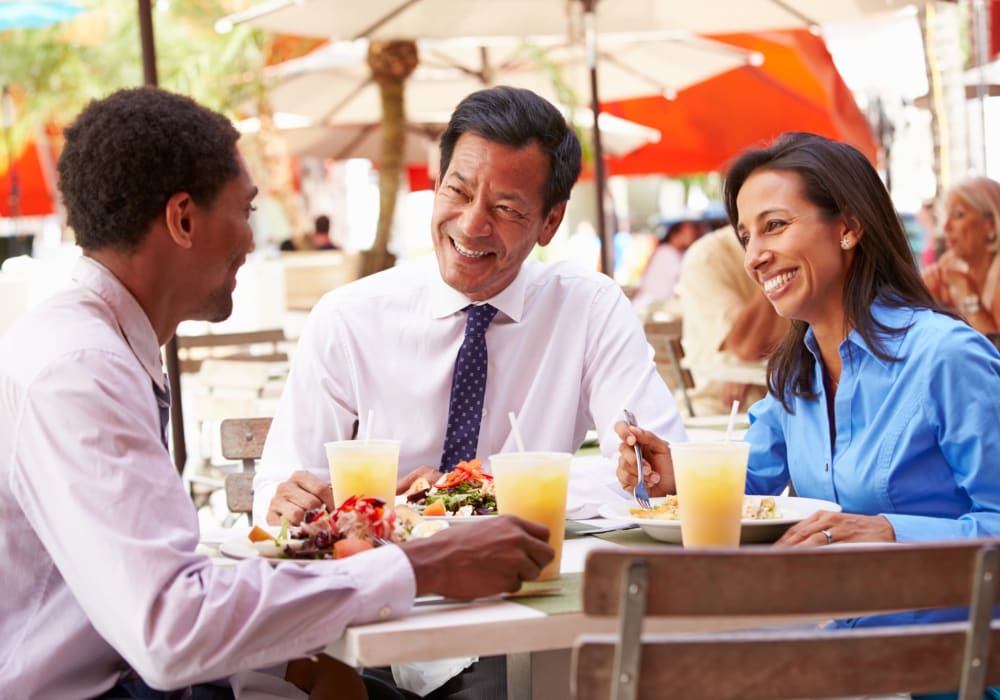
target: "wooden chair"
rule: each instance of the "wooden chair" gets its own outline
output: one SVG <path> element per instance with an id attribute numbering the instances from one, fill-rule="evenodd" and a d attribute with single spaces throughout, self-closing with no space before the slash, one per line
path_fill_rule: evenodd
<path id="1" fill-rule="evenodd" d="M 961 687 L 960 700 L 981 700 L 984 687 L 1000 683 L 1000 625 L 991 622 L 1000 557 L 996 540 L 965 540 L 935 543 L 829 547 L 801 550 L 749 547 L 736 550 L 689 550 L 666 548 L 600 550 L 589 553 L 584 572 L 583 605 L 585 614 L 619 617 L 619 634 L 580 637 L 574 649 L 571 683 L 576 700 L 654 698 L 681 698 L 688 700 L 750 700 L 916 692 L 948 692 Z M 641 630 L 645 615 L 670 616 L 703 623 L 697 629 L 724 629 L 720 616 L 748 618 L 781 615 L 790 622 L 829 615 L 829 619 L 884 612 L 949 607 L 971 607 L 969 622 L 836 630 L 809 625 L 762 628 L 747 631 L 643 636 Z"/>
<path id="2" fill-rule="evenodd" d="M 654 349 L 654 360 L 658 366 L 663 365 L 668 366 L 681 394 L 689 415 L 693 417 L 694 412 L 692 403 L 687 392 L 695 387 L 691 371 L 683 366 L 681 361 L 684 355 L 681 339 L 682 321 L 678 319 L 668 321 L 647 321 L 644 325 L 644 329 L 647 340 Z"/>
<path id="3" fill-rule="evenodd" d="M 245 514 L 250 525 L 252 525 L 253 491 L 253 482 L 256 460 L 260 458 L 268 431 L 273 420 L 269 417 L 255 418 L 227 419 L 222 421 L 220 428 L 222 451 L 225 458 L 242 461 L 242 471 L 227 475 L 225 479 L 225 489 L 228 507 L 231 512 Z"/>
<path id="4" fill-rule="evenodd" d="M 232 333 L 214 333 L 199 335 L 177 336 L 178 354 L 181 372 L 186 373 L 198 372 L 206 358 L 223 358 L 230 361 L 275 362 L 288 361 L 288 355 L 284 347 L 288 341 L 283 329 L 266 329 L 257 331 Z"/>
<path id="5" fill-rule="evenodd" d="M 284 270 L 286 298 L 286 308 L 291 311 L 308 311 L 330 290 L 356 280 L 361 275 L 361 254 L 344 251 L 321 251 L 282 253 L 281 260 Z"/>

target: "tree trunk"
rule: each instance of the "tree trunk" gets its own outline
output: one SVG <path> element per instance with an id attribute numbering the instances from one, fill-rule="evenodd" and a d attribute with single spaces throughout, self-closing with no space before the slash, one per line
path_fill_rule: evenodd
<path id="1" fill-rule="evenodd" d="M 382 107 L 382 142 L 379 169 L 380 208 L 375 239 L 371 251 L 362 257 L 362 276 L 390 268 L 395 260 L 388 250 L 400 180 L 403 172 L 403 159 L 405 140 L 405 118 L 404 97 L 405 81 L 416 67 L 418 59 L 416 43 L 412 41 L 373 41 L 369 43 L 368 60 L 373 79 L 379 85 Z"/>

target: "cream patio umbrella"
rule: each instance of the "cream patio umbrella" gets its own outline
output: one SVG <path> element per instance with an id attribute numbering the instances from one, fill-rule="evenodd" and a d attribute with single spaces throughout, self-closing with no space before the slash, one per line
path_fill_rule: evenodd
<path id="1" fill-rule="evenodd" d="M 696 3 L 683 0 L 461 0 L 370 0 L 360 5 L 350 0 L 271 0 L 220 20 L 216 28 L 222 32 L 239 21 L 280 33 L 351 39 L 360 38 L 402 40 L 419 38 L 509 36 L 560 34 L 575 40 L 583 37 L 583 50 L 589 72 L 590 102 L 596 116 L 602 99 L 608 99 L 599 85 L 597 32 L 605 33 L 670 29 L 704 33 L 719 33 L 791 27 L 814 27 L 821 23 L 852 19 L 874 13 L 896 10 L 918 4 L 915 0 L 705 0 Z M 598 186 L 597 207 L 597 227 L 602 243 L 602 261 L 605 271 L 612 269 L 601 191 L 604 178 L 603 154 L 599 128 L 594 130 L 595 177 Z"/>
<path id="2" fill-rule="evenodd" d="M 530 89 L 554 102 L 575 106 L 589 95 L 589 73 L 581 46 L 557 37 L 536 37 L 525 41 L 509 38 L 469 40 L 417 40 L 419 63 L 408 79 L 404 97 L 406 114 L 415 115 L 437 112 L 448 114 L 464 96 L 482 87 L 501 84 Z M 758 62 L 760 54 L 682 32 L 647 32 L 610 35 L 604 39 L 598 59 L 598 78 L 602 85 L 601 99 L 607 101 L 654 94 L 675 95 L 678 91 L 729 70 Z M 363 39 L 352 42 L 333 42 L 303 56 L 270 68 L 268 97 L 274 110 L 298 114 L 322 124 L 361 123 L 378 119 L 381 107 L 379 92 L 365 62 L 368 41 Z"/>
<path id="3" fill-rule="evenodd" d="M 592 126 L 597 113 L 599 129 L 593 130 L 595 163 L 601 167 L 604 147 L 617 156 L 654 139 L 659 135 L 613 120 L 593 109 L 585 118 L 576 106 L 592 89 L 583 47 L 559 37 L 534 37 L 530 42 L 511 38 L 471 40 L 418 40 L 419 63 L 407 80 L 403 98 L 409 123 L 425 123 L 429 111 L 449 114 L 464 96 L 487 85 L 504 84 L 528 88 L 565 107 L 564 111 L 577 126 Z M 623 33 L 607 37 L 599 60 L 599 74 L 610 98 L 617 99 L 650 94 L 672 95 L 683 88 L 732 69 L 755 63 L 757 54 L 683 32 Z M 318 125 L 331 126 L 369 124 L 380 120 L 382 107 L 381 93 L 365 62 L 367 40 L 330 43 L 305 56 L 271 68 L 269 102 L 274 110 L 304 115 Z M 603 224 L 603 179 L 598 173 L 597 220 Z M 316 131 L 288 135 L 294 139 L 307 138 L 315 143 Z M 612 269 L 610 258 L 604 269 Z"/>
<path id="4" fill-rule="evenodd" d="M 695 3 L 689 0 L 460 0 L 368 0 L 360 4 L 352 0 L 270 0 L 220 20 L 219 29 L 241 22 L 279 33 L 351 39 L 360 38 L 442 38 L 460 36 L 582 35 L 589 5 L 601 33 L 671 29 L 702 33 L 745 32 L 784 28 L 807 28 L 831 22 L 851 20 L 923 4 L 917 0 L 704 0 Z"/>
<path id="5" fill-rule="evenodd" d="M 363 123 L 356 123 L 287 127 L 278 129 L 291 156 L 308 156 L 341 160 L 352 158 L 365 158 L 377 162 L 381 156 L 381 122 L 377 119 Z M 438 141 L 447 124 L 449 113 L 425 114 L 409 120 L 405 126 L 403 161 L 407 164 L 426 164 L 436 158 Z M 608 153 L 617 157 L 622 157 L 646 144 L 659 142 L 661 136 L 658 130 L 602 112 L 599 118 L 600 128 L 605 137 Z M 576 108 L 572 121 L 583 127 L 591 127 L 592 114 L 584 108 Z M 237 124 L 238 128 L 252 138 L 258 127 L 254 118 Z"/>

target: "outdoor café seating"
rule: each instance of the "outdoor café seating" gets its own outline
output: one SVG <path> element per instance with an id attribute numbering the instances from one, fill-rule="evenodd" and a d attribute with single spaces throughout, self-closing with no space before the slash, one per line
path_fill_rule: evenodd
<path id="1" fill-rule="evenodd" d="M 837 697 L 901 692 L 936 693 L 961 689 L 960 700 L 982 699 L 984 687 L 1000 683 L 1000 625 L 991 622 L 1000 554 L 995 540 L 966 540 L 950 542 L 832 546 L 804 550 L 752 547 L 735 550 L 687 550 L 676 548 L 621 548 L 590 551 L 584 567 L 583 606 L 587 615 L 618 618 L 618 634 L 583 635 L 574 647 L 571 683 L 576 700 L 672 697 L 699 700 Z M 881 612 L 971 606 L 968 622 L 830 630 L 813 624 L 794 624 L 797 617 L 821 613 L 834 619 Z M 783 613 L 790 625 L 735 632 L 713 632 L 643 635 L 643 623 L 653 616 L 704 620 L 706 630 L 713 619 L 767 616 L 770 622 Z"/>

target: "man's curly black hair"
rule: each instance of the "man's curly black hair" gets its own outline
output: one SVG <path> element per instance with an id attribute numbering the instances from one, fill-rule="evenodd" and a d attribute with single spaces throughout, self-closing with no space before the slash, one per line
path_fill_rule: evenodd
<path id="1" fill-rule="evenodd" d="M 58 163 L 59 185 L 68 214 L 67 222 L 75 231 L 77 243 L 85 250 L 115 249 L 130 253 L 136 249 L 172 195 L 186 191 L 199 206 L 211 206 L 221 189 L 240 172 L 235 146 L 240 134 L 226 117 L 201 106 L 189 98 L 150 86 L 118 91 L 103 99 L 91 102 L 65 132 L 66 142 Z"/>

